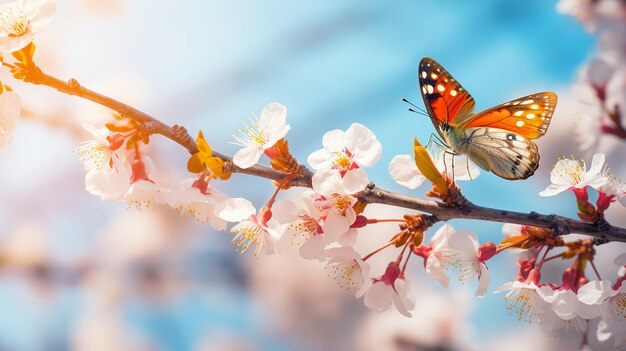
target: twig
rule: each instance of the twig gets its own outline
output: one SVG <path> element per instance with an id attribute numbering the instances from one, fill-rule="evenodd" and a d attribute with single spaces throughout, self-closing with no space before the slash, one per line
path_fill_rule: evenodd
<path id="1" fill-rule="evenodd" d="M 611 241 L 626 242 L 626 229 L 614 226 L 604 222 L 601 226 L 557 215 L 545 215 L 534 212 L 526 213 L 515 212 L 484 207 L 468 203 L 461 206 L 450 206 L 443 203 L 391 192 L 372 186 L 358 194 L 359 200 L 366 203 L 378 203 L 415 210 L 432 214 L 439 220 L 446 221 L 452 219 L 471 219 L 507 223 L 512 223 L 553 229 L 554 233 L 575 233 L 584 234 L 594 237 L 597 243 L 603 243 Z M 184 127 L 176 125 L 171 127 L 147 114 L 123 103 L 85 88 L 73 78 L 66 82 L 37 70 L 28 77 L 27 81 L 34 84 L 48 86 L 66 94 L 73 95 L 89 100 L 109 108 L 117 112 L 122 116 L 144 124 L 149 124 L 151 132 L 162 135 L 176 142 L 192 153 L 198 152 L 196 146 Z M 258 165 L 245 169 L 232 165 L 232 172 L 246 174 L 274 180 L 282 180 L 286 174 L 268 167 Z M 291 186 L 312 187 L 312 172 L 302 165 L 302 175 L 291 182 Z M 226 161 L 232 161 L 232 158 L 214 151 L 214 155 Z"/>

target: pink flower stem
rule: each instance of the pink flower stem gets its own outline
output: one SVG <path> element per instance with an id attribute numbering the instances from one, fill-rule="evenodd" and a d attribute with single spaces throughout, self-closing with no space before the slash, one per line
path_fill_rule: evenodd
<path id="1" fill-rule="evenodd" d="M 408 262 L 412 255 L 410 254 L 409 254 L 406 259 L 404 263 L 401 271 L 401 275 L 404 276 L 404 273 L 408 264 Z M 411 253 L 413 250 L 413 246 L 411 243 L 410 248 L 411 246 L 410 251 Z"/>
<path id="2" fill-rule="evenodd" d="M 372 256 L 386 248 L 393 244 L 393 242 L 388 242 L 388 243 L 377 249 L 364 257 L 362 260 L 365 261 L 371 257 Z"/>
<path id="3" fill-rule="evenodd" d="M 596 267 L 594 262 L 593 259 L 590 259 L 589 261 L 598 279 L 598 280 L 602 280 L 601 276 L 600 276 L 599 272 Z"/>
<path id="4" fill-rule="evenodd" d="M 560 258 L 564 256 L 564 253 L 563 253 L 556 255 L 546 258 L 542 260 L 541 264 L 543 264 L 554 259 Z"/>
<path id="5" fill-rule="evenodd" d="M 547 247 L 546 250 L 543 255 L 537 266 L 539 268 L 541 268 L 546 258 L 548 253 L 552 248 L 553 247 Z M 539 249 L 539 251 L 545 247 L 545 245 Z"/>
<path id="6" fill-rule="evenodd" d="M 399 265 L 406 250 L 409 245 L 410 241 L 409 239 L 405 244 L 401 252 L 397 258 L 395 262 Z"/>
<path id="7" fill-rule="evenodd" d="M 277 188 L 270 199 L 268 201 L 266 205 L 267 209 L 268 207 L 270 210 L 274 203 L 279 192 L 282 188 L 285 185 L 298 176 L 299 175 L 292 174 L 288 174 L 277 186 Z"/>
<path id="8" fill-rule="evenodd" d="M 391 222 L 404 223 L 407 221 L 403 219 L 368 219 L 367 222 L 369 224 L 382 223 Z"/>

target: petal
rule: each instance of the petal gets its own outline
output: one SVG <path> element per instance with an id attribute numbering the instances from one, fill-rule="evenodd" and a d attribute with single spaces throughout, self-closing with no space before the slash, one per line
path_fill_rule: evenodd
<path id="1" fill-rule="evenodd" d="M 341 235 L 347 232 L 350 228 L 350 224 L 347 218 L 338 214 L 329 214 L 322 225 L 323 230 L 328 242 L 337 241 Z"/>
<path id="2" fill-rule="evenodd" d="M 456 231 L 450 224 L 446 224 L 439 228 L 433 236 L 430 241 L 430 246 L 435 250 L 443 248 L 448 246 L 448 240 Z"/>
<path id="3" fill-rule="evenodd" d="M 388 169 L 391 176 L 397 183 L 410 189 L 415 189 L 421 185 L 426 178 L 421 173 L 418 169 L 413 158 L 409 155 L 397 155 L 391 161 Z"/>
<path id="4" fill-rule="evenodd" d="M 242 198 L 232 198 L 227 200 L 216 205 L 214 210 L 216 215 L 224 220 L 231 222 L 237 222 L 248 218 L 257 212 L 249 200 Z"/>
<path id="5" fill-rule="evenodd" d="M 351 228 L 340 236 L 338 240 L 338 243 L 343 246 L 352 246 L 356 243 L 358 231 L 356 229 L 352 228 Z"/>
<path id="6" fill-rule="evenodd" d="M 292 222 L 298 219 L 298 213 L 296 204 L 289 200 L 281 200 L 274 203 L 272 207 L 272 218 L 282 224 L 286 224 L 287 223 Z"/>
<path id="7" fill-rule="evenodd" d="M 264 149 L 268 149 L 272 147 L 281 139 L 285 137 L 290 129 L 290 125 L 286 125 L 279 128 L 275 128 L 268 130 L 267 131 L 267 136 L 268 140 L 267 141 L 263 146 Z"/>
<path id="8" fill-rule="evenodd" d="M 37 32 L 41 30 L 51 22 L 54 17 L 56 13 L 56 2 L 53 0 L 40 0 L 36 1 L 32 0 L 28 1 L 24 1 L 24 14 L 28 17 L 29 21 L 29 26 L 32 31 Z"/>
<path id="9" fill-rule="evenodd" d="M 597 189 L 604 185 L 608 182 L 608 177 L 604 177 L 599 175 L 594 175 L 587 173 L 586 175 L 585 173 L 585 178 L 574 187 L 579 188 L 583 188 L 587 186 L 589 186 L 595 189 Z"/>
<path id="10" fill-rule="evenodd" d="M 587 173 L 587 174 L 592 175 L 597 175 L 601 174 L 602 168 L 605 162 L 605 155 L 602 153 L 597 153 L 593 155 L 591 167 Z"/>
<path id="11" fill-rule="evenodd" d="M 344 141 L 344 132 L 338 129 L 327 132 L 324 134 L 322 144 L 325 150 L 330 153 L 338 152 L 343 150 L 345 146 Z"/>
<path id="12" fill-rule="evenodd" d="M 551 184 L 544 190 L 539 193 L 539 195 L 544 197 L 557 195 L 558 194 L 569 189 L 570 185 L 559 185 Z"/>
<path id="13" fill-rule="evenodd" d="M 407 317 L 412 317 L 410 310 L 414 309 L 415 303 L 409 296 L 408 284 L 404 279 L 399 279 L 395 282 L 397 293 L 394 294 L 392 300 L 394 305 L 398 311 L 403 315 Z"/>
<path id="14" fill-rule="evenodd" d="M 307 240 L 299 249 L 300 256 L 305 259 L 310 260 L 320 260 L 323 258 L 325 243 L 323 236 L 319 235 L 314 235 Z"/>
<path id="15" fill-rule="evenodd" d="M 481 263 L 480 264 L 479 282 L 478 287 L 475 296 L 479 297 L 483 297 L 486 295 L 490 282 L 490 275 L 488 270 L 485 264 Z"/>
<path id="16" fill-rule="evenodd" d="M 366 167 L 372 166 L 374 164 L 378 161 L 382 153 L 382 146 L 372 131 L 360 123 L 353 123 L 346 132 L 344 138 L 346 148 L 353 153 L 355 162 L 361 166 Z"/>
<path id="17" fill-rule="evenodd" d="M 262 125 L 268 127 L 281 127 L 285 126 L 286 122 L 287 108 L 283 105 L 276 102 L 272 102 L 265 106 L 261 112 L 259 120 Z"/>
<path id="18" fill-rule="evenodd" d="M 617 198 L 621 205 L 625 207 L 626 207 L 626 193 L 623 194 L 619 195 L 618 194 Z"/>
<path id="19" fill-rule="evenodd" d="M 392 287 L 381 282 L 378 282 L 371 285 L 371 286 L 364 296 L 364 302 L 367 307 L 373 310 L 378 312 L 382 312 L 388 309 L 392 303 L 394 292 Z"/>
<path id="20" fill-rule="evenodd" d="M 470 232 L 464 231 L 458 231 L 449 237 L 448 244 L 451 249 L 463 252 L 473 253 L 478 254 L 479 243 L 477 238 L 475 234 Z"/>
<path id="21" fill-rule="evenodd" d="M 593 319 L 599 316 L 600 316 L 600 309 L 601 305 L 591 305 L 583 303 L 579 304 L 578 316 L 585 319 Z"/>
<path id="22" fill-rule="evenodd" d="M 579 300 L 585 304 L 590 305 L 600 304 L 608 298 L 612 289 L 610 281 L 603 280 L 601 281 L 593 280 L 579 288 L 577 295 Z"/>
<path id="23" fill-rule="evenodd" d="M 342 180 L 340 175 L 337 170 L 327 169 L 323 169 L 317 171 L 312 178 L 312 184 L 314 191 L 320 194 L 325 195 L 330 195 L 341 191 Z"/>
<path id="24" fill-rule="evenodd" d="M 447 171 L 448 176 L 456 181 L 475 180 L 480 174 L 479 168 L 465 156 L 460 157 L 456 156 L 457 158 L 456 162 L 452 163 L 445 163 L 448 164 L 456 164 L 456 167 L 450 167 Z M 445 155 L 450 155 L 446 153 Z"/>
<path id="25" fill-rule="evenodd" d="M 333 167 L 333 161 L 331 155 L 328 151 L 324 149 L 320 149 L 312 153 L 308 156 L 307 161 L 313 169 L 317 170 L 324 169 L 329 169 Z"/>
<path id="26" fill-rule="evenodd" d="M 33 41 L 36 32 L 32 32 L 20 36 L 0 37 L 0 52 L 15 52 L 23 48 Z"/>
<path id="27" fill-rule="evenodd" d="M 506 238 L 517 236 L 522 234 L 521 233 L 522 226 L 518 224 L 506 223 L 505 223 L 502 228 L 502 232 Z"/>
<path id="28" fill-rule="evenodd" d="M 436 256 L 431 254 L 427 260 L 425 269 L 428 275 L 434 279 L 439 281 L 444 288 L 447 288 L 449 283 L 449 279 L 444 272 L 442 266 L 440 262 L 436 257 Z"/>
<path id="29" fill-rule="evenodd" d="M 263 152 L 263 150 L 255 145 L 250 145 L 252 146 L 245 147 L 236 152 L 233 158 L 233 162 L 238 166 L 244 169 L 248 168 L 256 164 L 259 160 Z"/>
<path id="30" fill-rule="evenodd" d="M 615 258 L 613 262 L 614 264 L 615 265 L 619 267 L 626 266 L 626 253 L 622 253 Z"/>
<path id="31" fill-rule="evenodd" d="M 569 290 L 560 290 L 555 293 L 553 302 L 552 303 L 552 310 L 561 318 L 565 320 L 570 320 L 574 318 L 578 315 L 579 305 L 580 303 L 576 295 L 573 291 Z"/>
<path id="32" fill-rule="evenodd" d="M 377 141 L 376 141 L 365 150 L 359 150 L 355 151 L 353 158 L 354 162 L 361 167 L 371 167 L 377 163 L 380 159 L 382 155 L 383 148 L 381 143 Z"/>
<path id="33" fill-rule="evenodd" d="M 342 179 L 342 187 L 345 192 L 351 194 L 356 193 L 364 189 L 367 185 L 369 181 L 365 170 L 361 169 L 354 169 L 347 172 Z"/>

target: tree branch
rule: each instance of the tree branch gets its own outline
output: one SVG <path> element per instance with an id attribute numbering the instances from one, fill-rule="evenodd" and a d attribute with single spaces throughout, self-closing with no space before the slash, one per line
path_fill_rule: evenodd
<path id="1" fill-rule="evenodd" d="M 469 203 L 462 206 L 452 206 L 436 201 L 422 199 L 406 195 L 391 192 L 372 186 L 358 194 L 360 201 L 367 203 L 377 203 L 415 210 L 432 214 L 437 220 L 444 221 L 452 219 L 471 219 L 495 222 L 510 223 L 540 227 L 550 228 L 558 235 L 563 235 L 571 233 L 586 234 L 595 238 L 598 244 L 613 241 L 626 242 L 626 229 L 619 227 L 613 226 L 606 222 L 594 224 L 556 215 L 545 215 L 534 212 L 526 213 L 515 212 L 484 207 Z M 73 95 L 89 100 L 109 108 L 119 113 L 122 117 L 129 118 L 141 123 L 150 125 L 150 131 L 164 136 L 179 144 L 192 154 L 198 151 L 194 141 L 190 137 L 185 128 L 177 125 L 169 126 L 162 122 L 143 112 L 123 103 L 85 88 L 73 78 L 66 82 L 46 74 L 39 70 L 28 77 L 25 81 L 35 84 L 48 86 L 66 94 Z M 245 169 L 240 168 L 231 163 L 231 172 L 251 175 L 273 180 L 280 180 L 285 178 L 285 174 L 268 167 L 258 165 Z M 293 186 L 312 187 L 312 172 L 302 165 L 303 175 L 289 183 Z M 225 161 L 231 162 L 232 158 L 214 151 L 214 156 L 220 157 Z"/>

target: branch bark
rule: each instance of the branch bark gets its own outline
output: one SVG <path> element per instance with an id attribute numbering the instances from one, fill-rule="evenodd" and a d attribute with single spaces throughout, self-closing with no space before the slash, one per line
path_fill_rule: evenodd
<path id="1" fill-rule="evenodd" d="M 360 201 L 367 203 L 375 203 L 389 205 L 428 213 L 434 216 L 438 221 L 446 221 L 452 219 L 470 219 L 506 223 L 512 223 L 547 228 L 551 228 L 555 234 L 560 235 L 575 233 L 588 235 L 595 238 L 597 245 L 612 241 L 626 242 L 626 229 L 610 225 L 609 222 L 591 223 L 552 214 L 547 215 L 534 212 L 526 213 L 515 212 L 479 206 L 469 203 L 462 206 L 452 206 L 436 201 L 422 199 L 389 191 L 375 187 L 373 185 L 358 194 Z M 53 88 L 63 93 L 80 97 L 107 107 L 117 112 L 123 117 L 132 119 L 149 126 L 151 132 L 162 135 L 179 144 L 192 154 L 198 152 L 195 143 L 187 132 L 185 128 L 177 125 L 169 126 L 157 119 L 135 108 L 116 100 L 88 89 L 79 84 L 74 78 L 66 82 L 39 71 L 29 76 L 28 82 Z M 242 169 L 231 163 L 231 172 L 236 173 L 241 173 L 279 181 L 287 175 L 268 167 L 257 165 L 246 169 Z M 303 166 L 303 175 L 291 181 L 291 186 L 312 187 L 312 172 Z M 214 151 L 214 156 L 221 157 L 224 161 L 233 162 L 231 157 Z"/>

